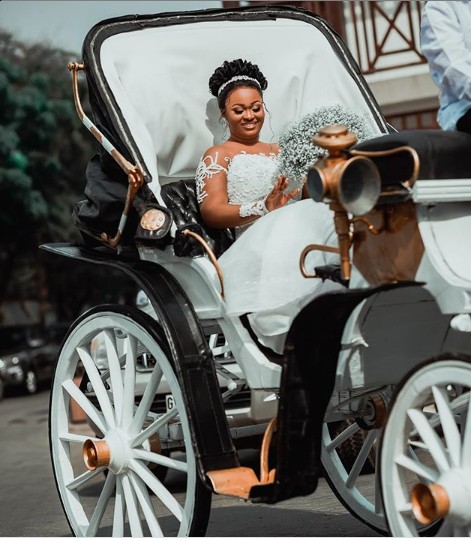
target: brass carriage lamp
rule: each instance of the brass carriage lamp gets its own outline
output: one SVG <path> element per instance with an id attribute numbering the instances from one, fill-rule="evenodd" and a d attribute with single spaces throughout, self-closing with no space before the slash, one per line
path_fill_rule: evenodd
<path id="1" fill-rule="evenodd" d="M 351 228 L 353 221 L 348 214 L 355 216 L 360 216 L 367 213 L 376 205 L 380 192 L 380 174 L 374 163 L 368 158 L 364 156 L 349 157 L 345 151 L 357 142 L 357 137 L 343 125 L 330 125 L 321 129 L 313 138 L 314 144 L 328 151 L 328 155 L 319 161 L 307 172 L 307 187 L 310 197 L 317 202 L 326 202 L 335 213 L 334 218 L 335 229 L 338 236 L 342 278 L 346 280 L 350 280 L 351 264 L 349 252 L 353 234 Z"/>

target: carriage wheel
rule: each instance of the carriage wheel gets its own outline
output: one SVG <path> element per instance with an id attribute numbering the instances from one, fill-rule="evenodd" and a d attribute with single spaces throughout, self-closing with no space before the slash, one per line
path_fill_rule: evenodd
<path id="1" fill-rule="evenodd" d="M 397 391 L 381 443 L 380 454 L 380 474 L 386 518 L 393 536 L 417 536 L 419 524 L 437 524 L 437 535 L 470 537 L 471 533 L 471 408 L 470 390 L 471 386 L 471 359 L 441 358 L 421 366 L 406 379 Z"/>
<path id="2" fill-rule="evenodd" d="M 388 532 L 382 507 L 381 494 L 374 473 L 376 466 L 376 444 L 381 430 L 373 425 L 367 430 L 360 420 L 349 420 L 344 422 L 324 423 L 321 458 L 327 481 L 339 500 L 350 513 L 376 531 L 384 535 Z"/>
<path id="3" fill-rule="evenodd" d="M 327 481 L 339 500 L 351 514 L 374 530 L 384 535 L 389 533 L 383 508 L 380 478 L 375 472 L 379 472 L 378 444 L 388 412 L 391 388 L 378 392 L 372 393 L 368 398 L 364 417 L 354 419 L 348 419 L 342 422 L 324 423 L 323 430 L 322 453 L 322 463 Z M 435 530 L 435 525 L 429 526 L 419 525 L 418 531 L 420 535 L 430 535 L 430 531 Z"/>
<path id="4" fill-rule="evenodd" d="M 211 495 L 199 479 L 190 437 L 190 427 L 179 384 L 169 359 L 166 342 L 155 321 L 140 311 L 126 307 L 97 307 L 73 324 L 60 353 L 51 392 L 50 417 L 50 444 L 55 478 L 62 504 L 73 533 L 77 536 L 175 536 L 204 535 L 209 518 Z M 156 392 L 172 395 L 174 407 L 165 412 L 155 407 Z M 161 483 L 151 468 L 156 465 L 170 470 L 166 484 Z M 74 425 L 73 412 L 79 405 L 88 420 Z M 99 338 L 104 344 L 101 355 L 94 360 L 94 345 Z M 178 451 L 180 456 L 168 458 L 165 448 Z M 139 369 L 143 357 L 150 370 L 142 373 Z"/>

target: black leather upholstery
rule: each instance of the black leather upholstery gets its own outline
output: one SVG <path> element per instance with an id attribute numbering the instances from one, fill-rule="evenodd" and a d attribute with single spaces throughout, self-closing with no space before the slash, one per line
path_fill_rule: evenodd
<path id="1" fill-rule="evenodd" d="M 400 132 L 393 133 L 359 143 L 350 150 L 367 151 L 383 151 L 405 146 L 410 146 L 416 150 L 420 160 L 419 179 L 438 179 L 471 178 L 471 135 L 465 133 L 439 130 L 405 130 Z M 405 174 L 410 176 L 410 171 L 412 164 L 408 163 L 408 158 L 405 153 L 403 156 L 394 155 L 382 158 L 373 158 L 380 171 L 383 182 L 387 184 Z"/>
<path id="2" fill-rule="evenodd" d="M 186 179 L 173 182 L 162 186 L 161 191 L 162 197 L 168 209 L 171 210 L 175 222 L 178 227 L 194 224 L 198 225 L 202 236 L 211 248 L 217 258 L 234 242 L 235 238 L 232 230 L 228 229 L 216 229 L 208 227 L 204 222 L 201 216 L 196 196 L 196 188 L 194 179 Z"/>

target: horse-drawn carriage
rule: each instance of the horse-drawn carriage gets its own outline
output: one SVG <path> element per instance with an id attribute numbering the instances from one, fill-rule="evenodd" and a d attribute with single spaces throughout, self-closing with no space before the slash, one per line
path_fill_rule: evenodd
<path id="1" fill-rule="evenodd" d="M 71 64 L 77 108 L 85 126 L 102 142 L 104 152 L 96 185 L 102 210 L 125 206 L 122 217 L 97 212 L 96 226 L 77 220 L 86 241 L 83 246 L 44 245 L 49 252 L 117 269 L 135 281 L 148 309 L 122 305 L 97 306 L 82 316 L 70 328 L 59 357 L 51 395 L 50 442 L 56 483 L 66 515 L 74 535 L 203 535 L 209 518 L 211 491 L 269 504 L 315 491 L 321 470 L 347 509 L 379 532 L 406 536 L 420 533 L 469 536 L 471 532 L 471 430 L 470 399 L 471 375 L 471 169 L 470 136 L 437 131 L 396 133 L 388 126 L 359 69 L 340 37 L 320 18 L 302 9 L 268 6 L 126 17 L 104 21 L 91 29 L 84 43 L 83 64 Z M 282 364 L 271 361 L 241 319 L 226 315 L 222 277 L 216 258 L 234 241 L 230 230 L 212 230 L 202 222 L 195 196 L 194 173 L 202 151 L 222 138 L 216 101 L 207 94 L 207 81 L 215 66 L 235 57 L 248 58 L 259 65 L 272 83 L 264 97 L 272 116 L 265 139 L 276 138 L 285 124 L 323 105 L 340 104 L 364 116 L 375 137 L 358 145 L 342 127 L 325 127 L 315 140 L 329 155 L 311 168 L 307 180 L 310 197 L 330 205 L 335 214 L 338 247 L 308 246 L 300 258 L 300 271 L 309 279 L 338 279 L 338 268 L 308 269 L 305 255 L 311 250 L 336 250 L 340 254 L 343 289 L 316 297 L 295 318 Z M 260 445 L 260 472 L 240 465 L 237 450 L 249 440 Z M 76 79 L 82 68 L 87 76 L 94 121 L 83 114 Z M 154 230 L 135 233 L 136 215 L 143 208 L 155 210 Z M 173 470 L 184 476 L 183 489 L 174 494 L 163 477 Z M 70 403 L 78 403 L 88 419 L 85 427 L 72 424 Z M 253 402 L 242 412 L 235 399 L 245 393 Z M 354 456 L 345 456 L 345 443 L 356 444 Z M 361 476 L 369 464 L 376 475 Z M 115 219 L 118 233 L 105 229 Z M 114 172 L 106 153 L 118 163 Z"/>

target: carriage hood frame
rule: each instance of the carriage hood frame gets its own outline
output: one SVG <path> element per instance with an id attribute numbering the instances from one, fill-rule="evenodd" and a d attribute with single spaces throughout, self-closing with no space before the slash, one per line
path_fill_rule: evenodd
<path id="1" fill-rule="evenodd" d="M 89 98 L 96 125 L 102 132 L 129 161 L 143 169 L 145 182 L 159 204 L 166 205 L 160 198 L 159 176 L 163 183 L 193 176 L 195 156 L 202 152 L 204 148 L 193 150 L 194 156 L 181 167 L 172 163 L 162 172 L 149 152 L 143 151 L 142 141 L 147 135 L 139 141 L 139 135 L 129 118 L 115 82 L 111 82 L 106 72 L 110 62 L 103 58 L 103 52 L 113 38 L 126 34 L 158 29 L 181 29 L 183 25 L 192 25 L 202 23 L 216 24 L 215 29 L 219 26 L 234 26 L 242 30 L 240 23 L 266 25 L 274 21 L 294 21 L 310 25 L 322 35 L 345 70 L 344 79 L 350 79 L 352 84 L 350 92 L 356 88 L 366 114 L 370 115 L 370 122 L 378 133 L 388 133 L 388 127 L 377 103 L 361 73 L 355 60 L 338 34 L 320 17 L 304 9 L 285 6 L 258 6 L 230 9 L 216 9 L 148 15 L 127 16 L 105 20 L 97 24 L 90 30 L 85 39 L 82 52 L 89 89 Z M 182 143 L 182 154 L 188 154 L 188 144 Z M 177 133 L 173 138 L 176 142 L 184 136 Z M 217 64 L 215 60 L 211 65 L 212 70 Z M 311 112 L 308 105 L 303 112 Z M 205 84 L 203 91 L 209 95 Z M 168 144 L 165 151 L 170 154 Z M 276 26 L 271 34 L 276 34 Z M 303 111 L 298 106 L 298 113 Z M 159 148 L 155 154 L 159 156 Z M 171 153 L 175 154 L 174 148 Z"/>

